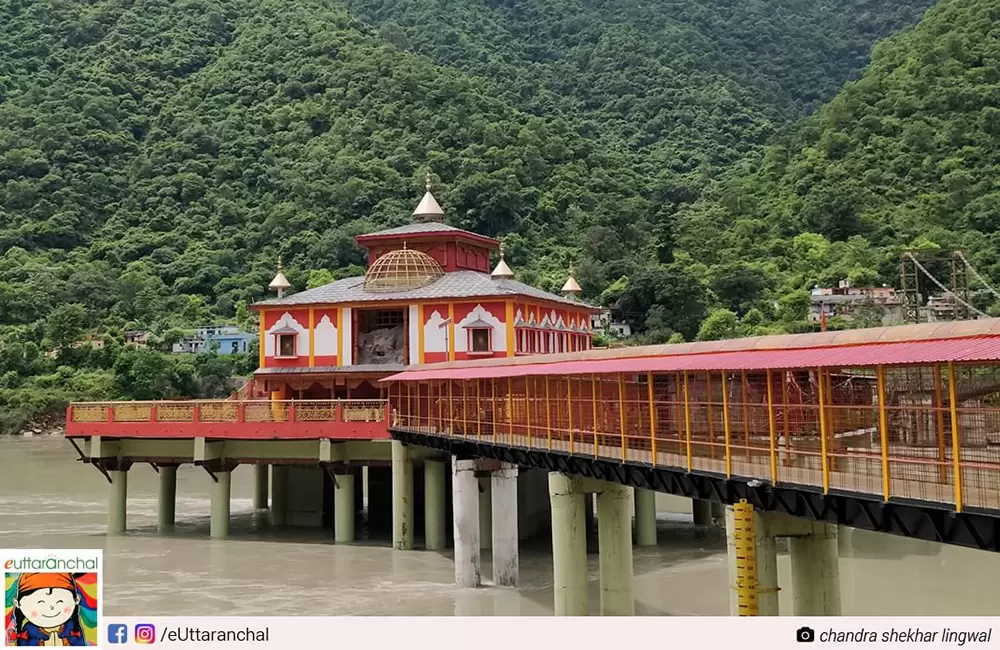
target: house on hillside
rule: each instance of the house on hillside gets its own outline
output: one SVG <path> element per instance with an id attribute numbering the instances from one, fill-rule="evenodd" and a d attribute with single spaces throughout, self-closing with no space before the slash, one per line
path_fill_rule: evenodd
<path id="1" fill-rule="evenodd" d="M 251 344 L 257 338 L 255 334 L 245 332 L 234 326 L 218 325 L 209 325 L 200 327 L 193 333 L 183 338 L 172 346 L 172 354 L 201 354 L 215 351 L 221 355 L 239 354 L 248 352 Z"/>

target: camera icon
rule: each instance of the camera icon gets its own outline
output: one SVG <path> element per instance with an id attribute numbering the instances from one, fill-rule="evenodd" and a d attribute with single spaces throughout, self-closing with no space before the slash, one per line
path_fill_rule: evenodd
<path id="1" fill-rule="evenodd" d="M 815 634 L 813 629 L 807 626 L 799 628 L 796 632 L 796 638 L 797 642 L 811 643 L 815 641 Z"/>

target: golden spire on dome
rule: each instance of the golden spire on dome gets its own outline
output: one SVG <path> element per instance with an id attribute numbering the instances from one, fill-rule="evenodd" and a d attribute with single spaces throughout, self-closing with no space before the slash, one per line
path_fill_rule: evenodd
<path id="1" fill-rule="evenodd" d="M 490 276 L 495 279 L 511 279 L 514 277 L 514 273 L 507 264 L 505 260 L 505 251 L 504 244 L 501 240 L 500 245 L 500 259 Z"/>
<path id="2" fill-rule="evenodd" d="M 269 290 L 277 291 L 277 297 L 282 299 L 284 291 L 292 286 L 283 273 L 283 268 L 280 254 L 277 261 L 277 272 L 274 278 L 268 286 Z"/>
<path id="3" fill-rule="evenodd" d="M 412 214 L 413 217 L 427 221 L 436 221 L 443 217 L 443 211 L 435 198 L 430 192 L 431 184 L 431 174 L 429 170 L 425 177 L 425 194 Z"/>
<path id="4" fill-rule="evenodd" d="M 569 275 L 561 290 L 565 294 L 570 297 L 574 297 L 583 291 L 574 276 L 574 268 L 571 264 L 569 271 Z"/>

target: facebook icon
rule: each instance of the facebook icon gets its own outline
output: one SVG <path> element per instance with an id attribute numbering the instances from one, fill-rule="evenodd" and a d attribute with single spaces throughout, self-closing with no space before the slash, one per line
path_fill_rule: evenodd
<path id="1" fill-rule="evenodd" d="M 109 644 L 123 644 L 127 643 L 128 635 L 128 626 L 125 624 L 109 624 L 107 629 L 108 631 L 108 640 Z"/>

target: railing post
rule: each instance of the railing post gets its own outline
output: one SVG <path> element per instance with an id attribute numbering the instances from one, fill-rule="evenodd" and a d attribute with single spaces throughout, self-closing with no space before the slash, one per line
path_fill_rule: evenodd
<path id="1" fill-rule="evenodd" d="M 386 426 L 396 424 L 391 421 L 391 404 L 387 401 L 384 405 L 383 421 L 388 424 Z"/>
<path id="2" fill-rule="evenodd" d="M 686 369 L 683 373 L 683 390 L 684 408 L 685 430 L 686 445 L 687 467 L 689 473 L 692 469 L 693 465 L 692 440 L 689 389 L 688 374 Z"/>
<path id="3" fill-rule="evenodd" d="M 245 402 L 241 400 L 237 403 L 237 423 L 245 423 Z"/>
<path id="4" fill-rule="evenodd" d="M 114 422 L 114 406 L 108 406 L 107 409 L 107 416 L 106 420 L 109 424 Z"/>
<path id="5" fill-rule="evenodd" d="M 817 368 L 818 393 L 819 407 L 821 461 L 822 485 L 824 494 L 828 493 L 829 489 L 829 470 L 827 454 L 827 430 L 828 426 L 826 414 L 825 393 L 825 380 L 822 368 Z"/>
<path id="6" fill-rule="evenodd" d="M 483 403 L 481 397 L 481 379 L 478 378 L 475 380 L 476 384 L 476 418 L 477 422 L 476 431 L 476 436 L 478 440 L 482 435 Z"/>
<path id="7" fill-rule="evenodd" d="M 888 428 L 885 379 L 885 369 L 882 365 L 876 367 L 878 399 L 878 409 L 879 421 L 883 495 L 884 501 L 888 501 L 890 497 L 890 480 Z"/>
<path id="8" fill-rule="evenodd" d="M 619 404 L 619 418 L 621 438 L 621 459 L 624 463 L 627 459 L 626 425 L 625 406 L 625 390 L 624 375 L 618 372 Z"/>
<path id="9" fill-rule="evenodd" d="M 531 376 L 525 376 L 525 416 L 527 440 L 527 446 L 532 448 L 531 419 L 531 411 L 530 407 L 531 393 L 530 388 L 531 380 Z"/>
<path id="10" fill-rule="evenodd" d="M 731 430 L 730 425 L 728 393 L 728 371 L 722 369 L 721 378 L 721 386 L 723 402 L 724 445 L 725 457 L 725 471 L 728 479 L 732 476 Z"/>
<path id="11" fill-rule="evenodd" d="M 769 442 L 770 466 L 772 485 L 777 485 L 777 466 L 776 443 L 776 421 L 773 398 L 772 372 L 769 368 L 766 372 L 767 392 L 767 402 L 769 426 Z"/>
<path id="12" fill-rule="evenodd" d="M 287 421 L 293 423 L 296 421 L 295 416 L 295 401 L 287 401 L 288 408 L 287 413 Z"/>
<path id="13" fill-rule="evenodd" d="M 195 403 L 192 409 L 192 423 L 198 423 L 201 421 L 200 412 L 200 407 L 198 403 Z"/>
<path id="14" fill-rule="evenodd" d="M 592 406 L 593 428 L 593 434 L 594 438 L 593 451 L 594 457 L 597 458 L 599 454 L 598 443 L 598 423 L 597 400 L 597 385 L 596 372 L 592 376 Z"/>
<path id="15" fill-rule="evenodd" d="M 650 427 L 651 461 L 654 466 L 657 464 L 656 432 L 657 428 L 657 416 L 654 397 L 653 377 L 652 372 L 647 372 L 647 385 Z"/>
<path id="16" fill-rule="evenodd" d="M 544 375 L 545 389 L 546 417 L 547 445 L 547 450 L 551 451 L 552 443 L 551 407 L 549 381 L 549 375 Z"/>
<path id="17" fill-rule="evenodd" d="M 574 454 L 574 439 L 573 416 L 572 385 L 572 381 L 570 376 L 567 376 L 567 391 L 568 413 L 569 443 L 569 450 L 570 454 Z"/>
<path id="18" fill-rule="evenodd" d="M 150 422 L 154 423 L 158 421 L 157 411 L 157 407 L 155 403 L 150 407 Z"/>
<path id="19" fill-rule="evenodd" d="M 342 400 L 337 400 L 335 406 L 334 412 L 335 422 L 344 422 L 343 415 L 343 404 Z M 388 405 L 385 407 L 388 408 Z"/>
<path id="20" fill-rule="evenodd" d="M 73 405 L 68 405 L 66 411 L 66 420 L 67 424 L 69 424 L 73 422 Z"/>
<path id="21" fill-rule="evenodd" d="M 953 361 L 949 361 L 947 366 L 948 376 L 948 383 L 951 420 L 953 468 L 955 511 L 960 513 L 964 508 L 963 499 L 961 459 L 960 428 L 955 367 Z"/>

